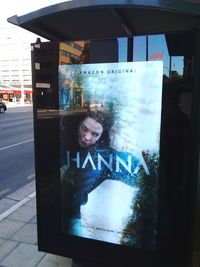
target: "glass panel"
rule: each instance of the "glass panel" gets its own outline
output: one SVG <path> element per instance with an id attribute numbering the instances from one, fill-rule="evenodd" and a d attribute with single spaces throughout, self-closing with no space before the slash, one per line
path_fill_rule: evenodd
<path id="1" fill-rule="evenodd" d="M 143 64 L 141 68 L 145 68 L 146 64 L 163 62 L 162 70 L 163 74 L 163 79 L 162 132 L 160 144 L 161 152 L 161 165 L 165 172 L 161 180 L 162 190 L 168 194 L 168 202 L 169 208 L 175 196 L 177 200 L 177 205 L 176 209 L 183 210 L 187 206 L 178 206 L 182 198 L 186 199 L 187 193 L 186 183 L 188 172 L 188 145 L 191 111 L 192 89 L 190 72 L 185 80 L 187 72 L 188 74 L 187 66 L 192 64 L 192 53 L 191 48 L 187 51 L 187 55 L 181 54 L 178 41 L 179 35 L 162 35 L 137 36 L 132 38 L 132 43 L 129 42 L 128 38 L 119 38 L 115 40 L 90 41 L 82 42 L 82 49 L 77 50 L 75 46 L 70 43 L 64 43 L 69 46 L 67 52 L 60 53 L 60 64 L 63 64 L 63 56 L 68 57 L 67 64 L 82 63 L 90 64 L 79 66 L 73 65 L 60 67 L 60 109 L 67 112 L 66 114 L 62 113 L 65 118 L 75 107 L 78 111 L 100 107 L 106 107 L 110 101 L 110 105 L 114 105 L 113 93 L 108 93 L 109 86 L 115 86 L 114 90 L 118 90 L 117 83 L 124 88 L 124 94 L 123 98 L 131 92 L 139 81 L 137 77 L 131 81 L 127 80 L 128 86 L 126 88 L 126 82 L 127 76 L 121 73 L 132 67 L 137 73 L 139 70 L 136 64 Z M 117 140 L 117 150 L 122 151 L 134 151 L 134 155 L 138 155 L 136 147 L 141 141 L 141 153 L 143 148 L 144 140 L 138 139 L 137 144 L 130 148 L 128 144 L 122 141 L 125 136 L 121 139 L 118 135 L 113 138 Z M 152 76 L 146 89 L 146 96 L 141 96 L 144 102 L 148 102 L 148 90 L 154 91 L 153 85 L 153 81 L 156 81 L 154 87 L 158 84 L 159 68 L 156 73 L 152 72 Z M 80 206 L 83 211 L 88 201 L 88 197 L 93 194 L 91 189 L 85 194 L 84 206 L 80 201 L 79 213 L 80 217 Z M 132 49 L 134 63 L 123 65 L 117 63 L 113 64 L 109 62 L 126 62 L 130 55 Z M 179 217 L 174 217 L 175 221 L 182 220 L 182 225 L 186 225 L 186 220 L 182 213 Z M 126 98 L 127 103 L 119 113 L 118 107 L 116 105 L 114 113 L 123 114 L 123 109 L 128 106 L 128 98 Z M 81 228 L 77 226 L 77 230 L 72 230 L 73 234 L 81 235 Z M 153 133 L 154 125 L 148 126 L 148 130 L 143 127 L 145 131 Z M 96 168 L 95 164 L 92 160 L 86 157 L 92 168 Z M 118 106 L 122 98 L 119 94 L 115 100 Z M 102 159 L 107 166 L 107 169 L 112 168 L 106 160 Z M 128 241 L 137 243 L 137 236 Z M 126 117 L 130 124 L 135 121 L 132 118 Z M 148 104 L 142 107 L 148 112 Z M 106 63 L 99 66 L 91 63 Z M 131 114 L 134 118 L 135 111 L 135 107 Z M 142 196 L 148 200 L 149 194 Z M 71 156 L 68 155 L 68 164 L 71 160 Z M 91 233 L 88 237 L 86 233 L 86 237 L 94 238 Z M 148 73 L 143 73 L 144 77 L 148 77 Z M 128 131 L 134 133 L 134 127 Z M 65 44 L 60 44 L 61 51 Z M 113 78 L 110 77 L 109 72 L 113 73 Z M 180 242 L 182 232 L 180 231 L 180 239 L 176 242 Z M 121 129 L 125 127 L 118 123 L 120 128 Z M 139 82 L 144 84 L 145 78 Z M 173 217 L 170 210 L 169 217 Z M 100 179 L 97 187 L 100 188 Z M 142 205 L 139 199 L 138 206 Z M 63 93 L 69 91 L 67 96 Z M 102 240 L 110 241 L 104 237 Z M 64 81 L 64 76 L 69 78 Z M 173 226 L 169 231 L 174 231 Z M 91 91 L 90 90 L 90 83 L 92 84 Z M 107 86 L 107 90 L 102 89 Z M 112 134 L 108 133 L 112 139 Z M 151 139 L 149 134 L 147 139 Z M 133 97 L 133 104 L 134 106 L 134 94 Z M 159 112 L 154 110 L 150 112 Z M 89 227 L 95 227 L 93 224 Z M 100 236 L 96 238 L 101 240 Z M 136 135 L 131 138 L 135 139 Z M 103 77 L 107 77 L 105 81 Z M 83 232 L 87 232 L 86 228 Z"/>
<path id="2" fill-rule="evenodd" d="M 133 61 L 143 61 L 147 60 L 147 56 L 149 61 L 156 60 L 162 60 L 164 64 L 164 69 L 163 71 L 165 75 L 169 78 L 169 77 L 173 76 L 173 78 L 182 78 L 183 74 L 184 62 L 184 57 L 182 56 L 170 56 L 169 53 L 166 41 L 165 36 L 163 33 L 162 35 L 158 35 L 142 36 L 133 37 L 134 42 L 133 47 Z"/>
<path id="3" fill-rule="evenodd" d="M 126 38 L 118 38 L 119 52 L 119 62 L 126 62 L 127 60 L 127 56 L 128 52 L 127 51 L 128 43 L 128 39 Z"/>
<path id="4" fill-rule="evenodd" d="M 120 245 L 144 248 L 155 251 L 156 245 L 156 233 L 157 203 L 159 155 L 159 144 L 161 113 L 163 66 L 162 61 L 126 62 L 130 57 L 129 53 L 133 50 L 131 41 L 124 38 L 119 39 L 86 41 L 82 43 L 82 51 L 77 52 L 70 42 L 60 43 L 59 90 L 59 104 L 61 120 L 61 128 L 63 132 L 61 142 L 61 175 L 62 207 L 62 233 Z M 78 60 L 74 61 L 75 52 Z"/>
<path id="5" fill-rule="evenodd" d="M 138 37 L 133 37 L 134 42 L 133 49 L 133 61 L 145 61 L 146 59 L 146 36 L 136 36 Z"/>
<path id="6" fill-rule="evenodd" d="M 183 78 L 184 62 L 184 57 L 182 56 L 173 56 L 175 57 L 171 57 L 171 76 L 176 79 L 180 79 Z"/>
<path id="7" fill-rule="evenodd" d="M 187 226 L 188 222 L 187 208 L 190 204 L 191 194 L 188 185 L 192 179 L 189 171 L 191 159 L 191 108 L 193 88 L 194 45 L 195 41 L 194 33 L 164 34 L 100 40 L 88 40 L 41 44 L 34 50 L 37 55 L 34 64 L 36 72 L 37 117 L 42 120 L 37 129 L 42 141 L 38 145 L 40 163 L 38 173 L 43 175 L 45 182 L 51 171 L 52 186 L 61 182 L 61 192 L 53 193 L 55 209 L 51 209 L 48 202 L 49 198 L 44 195 L 42 205 L 49 208 L 49 213 L 57 212 L 55 218 L 61 219 L 61 224 L 53 221 L 49 227 L 55 227 L 56 237 L 61 225 L 64 242 L 75 236 L 107 243 L 146 249 L 151 252 L 161 247 L 167 267 L 173 265 L 185 267 L 186 257 L 186 243 L 184 239 L 188 232 Z M 107 116 L 105 122 L 94 121 L 94 117 L 89 118 L 92 110 L 99 114 L 103 111 Z M 60 216 L 57 198 L 61 195 L 62 215 Z M 43 226 L 48 225 L 48 218 L 41 212 Z M 94 139 L 92 144 L 82 137 L 85 133 Z M 51 166 L 52 171 L 48 170 L 44 166 Z M 83 251 L 82 257 L 89 252 Z M 52 137 L 47 139 L 50 132 Z"/>

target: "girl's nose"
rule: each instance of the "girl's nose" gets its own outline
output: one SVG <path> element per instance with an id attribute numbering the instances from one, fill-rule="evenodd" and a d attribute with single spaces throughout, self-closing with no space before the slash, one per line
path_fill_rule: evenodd
<path id="1" fill-rule="evenodd" d="M 88 140 L 89 141 L 91 137 L 91 133 L 89 132 L 88 131 L 85 135 L 85 140 Z"/>

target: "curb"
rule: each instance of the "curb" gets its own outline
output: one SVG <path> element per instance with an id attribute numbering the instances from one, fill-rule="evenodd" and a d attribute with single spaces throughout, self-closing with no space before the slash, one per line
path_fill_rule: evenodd
<path id="1" fill-rule="evenodd" d="M 34 105 L 30 104 L 6 104 L 7 108 L 7 109 L 14 108 L 28 107 L 32 107 Z"/>

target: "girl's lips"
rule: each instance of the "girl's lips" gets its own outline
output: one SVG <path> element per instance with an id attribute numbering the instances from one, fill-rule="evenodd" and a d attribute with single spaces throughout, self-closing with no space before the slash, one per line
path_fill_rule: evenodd
<path id="1" fill-rule="evenodd" d="M 84 147 L 87 147 L 89 144 L 83 141 L 80 141 L 80 145 Z"/>

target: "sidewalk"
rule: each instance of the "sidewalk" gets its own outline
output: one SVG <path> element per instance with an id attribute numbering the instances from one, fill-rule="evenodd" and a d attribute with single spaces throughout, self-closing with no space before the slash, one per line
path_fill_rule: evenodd
<path id="1" fill-rule="evenodd" d="M 42 252 L 37 251 L 37 232 L 36 209 L 35 184 L 35 181 L 33 181 L 21 188 L 15 192 L 0 200 L 0 267 L 68 267 L 72 267 L 72 261 L 71 259 Z"/>
<path id="2" fill-rule="evenodd" d="M 8 102 L 10 103 L 6 103 L 6 105 L 8 109 L 18 107 L 20 107 L 33 106 L 33 104 L 29 104 L 23 103 L 25 104 L 18 103 Z"/>

